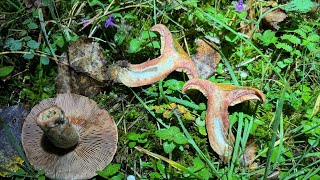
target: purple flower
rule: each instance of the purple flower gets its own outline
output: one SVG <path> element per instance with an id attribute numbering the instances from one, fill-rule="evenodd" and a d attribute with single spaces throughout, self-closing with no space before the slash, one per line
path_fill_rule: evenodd
<path id="1" fill-rule="evenodd" d="M 107 20 L 106 18 L 106 22 L 104 26 L 107 28 L 110 26 L 115 26 L 115 20 L 112 15 L 112 13 Z"/>
<path id="2" fill-rule="evenodd" d="M 235 6 L 236 10 L 239 12 L 243 11 L 244 9 L 243 4 L 243 0 L 239 0 Z"/>
<path id="3" fill-rule="evenodd" d="M 85 18 L 81 18 L 82 24 L 83 22 L 83 27 L 85 27 L 89 24 L 93 24 L 88 22 L 90 21 L 88 19 L 84 17 Z"/>

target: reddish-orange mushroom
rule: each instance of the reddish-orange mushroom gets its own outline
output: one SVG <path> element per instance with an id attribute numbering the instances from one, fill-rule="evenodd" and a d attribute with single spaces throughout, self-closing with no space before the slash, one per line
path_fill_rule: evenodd
<path id="1" fill-rule="evenodd" d="M 194 63 L 187 54 L 173 37 L 171 33 L 167 28 L 167 27 L 161 24 L 157 24 L 151 28 L 152 31 L 156 31 L 160 33 L 161 37 L 161 54 L 159 57 L 143 63 L 135 65 L 136 64 L 125 63 L 121 65 L 119 64 L 115 64 L 110 68 L 111 78 L 118 82 L 120 82 L 129 87 L 137 87 L 150 84 L 165 78 L 173 71 L 182 71 L 186 73 L 190 79 L 198 77 L 198 73 L 196 67 Z"/>
<path id="2" fill-rule="evenodd" d="M 116 125 L 112 118 L 106 110 L 99 108 L 95 102 L 86 97 L 74 94 L 60 94 L 55 98 L 45 99 L 33 108 L 27 117 L 22 129 L 22 144 L 28 159 L 32 166 L 37 170 L 43 170 L 46 176 L 53 179 L 88 179 L 96 176 L 96 171 L 105 168 L 111 161 L 116 151 L 118 138 Z"/>
<path id="3" fill-rule="evenodd" d="M 214 83 L 210 81 L 196 78 L 188 81 L 183 87 L 182 91 L 185 93 L 187 90 L 194 89 L 198 90 L 203 93 L 208 100 L 207 104 L 206 121 L 206 127 L 210 144 L 213 150 L 219 155 L 221 159 L 225 160 L 229 158 L 233 149 L 232 145 L 235 139 L 232 133 L 228 133 L 230 123 L 228 117 L 228 106 L 233 106 L 244 101 L 249 100 L 258 100 L 262 102 L 262 103 L 266 100 L 262 92 L 258 90 L 253 88 L 236 86 L 223 84 Z"/>

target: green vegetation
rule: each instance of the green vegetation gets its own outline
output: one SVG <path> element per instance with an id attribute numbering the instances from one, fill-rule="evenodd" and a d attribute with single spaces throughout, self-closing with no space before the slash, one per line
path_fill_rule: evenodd
<path id="1" fill-rule="evenodd" d="M 206 106 L 206 98 L 200 94 L 184 94 L 180 91 L 188 78 L 185 74 L 177 72 L 172 73 L 165 79 L 151 85 L 131 89 L 120 84 L 108 83 L 101 93 L 93 98 L 100 106 L 108 110 L 113 116 L 118 127 L 119 139 L 117 152 L 111 164 L 101 171 L 97 171 L 97 175 L 106 179 L 126 179 L 130 174 L 139 179 L 217 179 L 265 179 L 269 176 L 276 176 L 280 179 L 320 179 L 320 112 L 320 64 L 319 5 L 311 0 L 273 1 L 243 1 L 244 10 L 238 9 L 239 3 L 222 0 L 200 1 L 194 0 L 184 1 L 180 0 L 158 1 L 152 0 L 128 1 L 96 0 L 34 0 L 42 6 L 37 8 L 28 1 L 16 0 L 0 1 L 0 108 L 22 102 L 30 108 L 43 99 L 56 96 L 57 90 L 56 84 L 57 64 L 62 53 L 66 52 L 69 44 L 83 36 L 92 38 L 102 46 L 109 64 L 125 59 L 134 64 L 140 63 L 159 56 L 160 52 L 160 39 L 158 34 L 149 30 L 152 26 L 160 23 L 166 25 L 180 44 L 189 55 L 195 54 L 197 46 L 193 40 L 200 38 L 212 43 L 222 57 L 213 76 L 208 79 L 213 82 L 253 87 L 261 90 L 266 96 L 266 103 L 245 102 L 229 109 L 230 129 L 236 137 L 232 158 L 223 163 L 210 147 L 205 126 Z M 11 174 L 12 179 L 32 178 L 45 179 L 44 172 L 35 172 L 26 161 L 19 170 Z M 280 9 L 287 17 L 273 26 L 264 17 Z M 254 149 L 249 161 L 242 159 L 248 147 Z M 280 14 L 272 14 L 276 20 Z M 218 39 L 220 43 L 215 43 L 213 39 Z"/>

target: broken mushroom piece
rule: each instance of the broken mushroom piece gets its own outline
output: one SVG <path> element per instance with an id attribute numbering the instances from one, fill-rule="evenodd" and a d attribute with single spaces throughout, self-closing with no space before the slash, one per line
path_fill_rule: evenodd
<path id="1" fill-rule="evenodd" d="M 88 179 L 96 176 L 96 171 L 105 168 L 112 160 L 117 148 L 117 130 L 115 122 L 106 110 L 99 108 L 95 102 L 86 97 L 74 94 L 59 94 L 56 98 L 46 99 L 42 101 L 32 109 L 27 117 L 22 130 L 22 144 L 28 159 L 32 166 L 37 170 L 44 170 L 46 176 L 53 179 Z"/>
<path id="2" fill-rule="evenodd" d="M 262 102 L 262 103 L 266 100 L 262 92 L 258 90 L 253 88 L 236 86 L 223 84 L 214 83 L 210 81 L 202 79 L 197 79 L 188 80 L 183 87 L 182 91 L 184 94 L 187 90 L 194 89 L 198 90 L 203 93 L 208 100 L 207 104 L 206 121 L 206 127 L 210 144 L 213 150 L 219 155 L 222 160 L 228 160 L 233 150 L 232 145 L 235 139 L 232 133 L 228 134 L 229 128 L 230 123 L 228 117 L 228 106 L 233 106 L 247 100 L 258 100 Z"/>
<path id="3" fill-rule="evenodd" d="M 145 85 L 151 84 L 167 77 L 171 72 L 175 71 L 182 71 L 186 73 L 190 79 L 198 77 L 198 73 L 196 67 L 194 63 L 187 54 L 173 37 L 171 33 L 167 27 L 161 24 L 157 24 L 151 28 L 152 31 L 156 31 L 160 33 L 161 37 L 161 55 L 157 58 L 151 60 L 137 65 L 128 63 L 121 62 L 117 64 L 115 64 L 110 68 L 111 78 L 117 82 L 120 82 L 129 87 L 137 87 Z"/>

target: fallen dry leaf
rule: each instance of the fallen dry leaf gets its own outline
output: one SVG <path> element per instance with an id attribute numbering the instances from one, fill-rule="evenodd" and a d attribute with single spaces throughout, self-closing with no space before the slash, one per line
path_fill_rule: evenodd
<path id="1" fill-rule="evenodd" d="M 61 93 L 73 93 L 80 94 L 86 96 L 93 96 L 97 94 L 101 89 L 105 80 L 107 80 L 107 62 L 102 49 L 99 44 L 86 37 L 82 37 L 77 41 L 70 44 L 68 51 L 68 56 L 65 52 L 62 56 L 58 65 L 58 74 L 57 78 L 58 92 Z"/>
<path id="2" fill-rule="evenodd" d="M 195 62 L 199 75 L 206 79 L 213 75 L 219 62 L 220 62 L 221 58 L 220 54 L 210 45 L 205 41 L 201 39 L 196 39 L 195 41 L 197 45 L 198 45 L 196 54 L 192 55 L 191 59 Z"/>
<path id="3" fill-rule="evenodd" d="M 273 28 L 277 30 L 281 27 L 278 26 L 278 23 L 284 21 L 284 20 L 287 16 L 281 9 L 277 9 L 269 13 L 263 17 L 263 21 L 268 27 Z M 269 11 L 268 10 L 271 8 L 265 8 L 264 7 L 263 12 Z"/>

